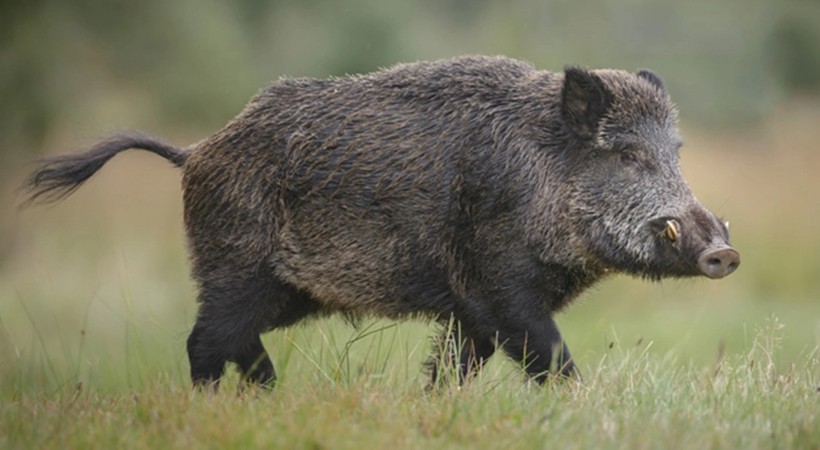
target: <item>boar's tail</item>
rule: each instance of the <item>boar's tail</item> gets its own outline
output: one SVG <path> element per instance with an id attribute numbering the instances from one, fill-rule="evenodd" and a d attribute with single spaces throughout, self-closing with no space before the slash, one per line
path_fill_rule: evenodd
<path id="1" fill-rule="evenodd" d="M 29 196 L 22 206 L 34 203 L 49 203 L 58 201 L 70 195 L 95 173 L 111 158 L 122 151 L 130 149 L 141 149 L 149 151 L 164 157 L 177 167 L 182 167 L 188 155 L 187 151 L 168 144 L 157 138 L 145 134 L 134 132 L 126 132 L 114 135 L 98 143 L 84 153 L 54 156 L 42 159 L 36 162 L 39 167 L 31 173 L 24 182 L 22 189 L 28 192 Z"/>

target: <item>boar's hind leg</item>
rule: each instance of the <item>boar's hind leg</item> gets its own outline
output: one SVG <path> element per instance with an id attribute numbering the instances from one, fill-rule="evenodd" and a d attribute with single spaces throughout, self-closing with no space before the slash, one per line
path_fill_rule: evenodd
<path id="1" fill-rule="evenodd" d="M 244 379 L 262 382 L 272 382 L 274 375 L 273 366 L 259 339 L 260 327 L 254 323 L 248 312 L 235 311 L 231 314 L 227 314 L 226 305 L 214 305 L 215 300 L 206 300 L 201 304 L 198 318 L 187 342 L 187 347 L 193 384 L 198 387 L 211 385 L 216 386 L 223 373 L 226 363 L 230 361 L 238 363 Z M 232 299 L 225 299 L 224 303 L 240 303 Z M 202 295 L 205 299 L 210 296 Z"/>
<path id="2" fill-rule="evenodd" d="M 272 363 L 258 335 L 251 344 L 242 352 L 237 355 L 234 360 L 239 366 L 244 381 L 265 386 L 271 386 L 275 383 L 276 377 L 275 371 Z"/>
<path id="3" fill-rule="evenodd" d="M 192 379 L 195 386 L 216 385 L 223 372 L 226 362 L 234 362 L 239 366 L 243 379 L 249 382 L 270 385 L 275 382 L 275 371 L 272 363 L 260 340 L 260 333 L 279 327 L 287 326 L 318 310 L 317 304 L 309 297 L 289 285 L 279 282 L 275 277 L 258 274 L 250 279 L 237 280 L 238 286 L 225 286 L 232 283 L 206 281 L 201 283 L 200 308 L 196 323 L 187 343 Z"/>

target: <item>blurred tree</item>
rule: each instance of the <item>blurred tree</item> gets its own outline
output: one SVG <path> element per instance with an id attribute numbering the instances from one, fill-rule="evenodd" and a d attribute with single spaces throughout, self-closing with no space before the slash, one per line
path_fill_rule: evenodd
<path id="1" fill-rule="evenodd" d="M 26 152 L 40 151 L 45 139 L 54 134 L 98 135 L 112 128 L 139 127 L 169 133 L 201 134 L 223 125 L 264 83 L 283 75 L 327 76 L 370 71 L 402 61 L 447 57 L 467 53 L 506 54 L 531 61 L 544 69 L 559 70 L 566 64 L 633 69 L 649 66 L 662 74 L 688 119 L 719 127 L 728 123 L 744 123 L 762 116 L 782 94 L 774 79 L 791 92 L 817 91 L 820 78 L 820 14 L 815 0 L 744 0 L 669 2 L 658 0 L 516 0 L 506 3 L 459 0 L 404 2 L 400 0 L 239 0 L 229 3 L 216 0 L 142 0 L 31 0 L 0 3 L 0 162 L 5 167 Z"/>
<path id="2" fill-rule="evenodd" d="M 769 43 L 773 64 L 773 71 L 784 86 L 790 93 L 811 91 L 817 93 L 820 89 L 820 32 L 811 19 L 804 17 L 790 17 L 779 20 L 774 29 Z"/>
<path id="3" fill-rule="evenodd" d="M 0 166 L 8 167 L 11 157 L 41 144 L 53 119 L 57 101 L 47 82 L 50 71 L 49 52 L 42 46 L 37 44 L 30 28 L 46 0 L 36 0 L 18 4 L 0 3 Z"/>

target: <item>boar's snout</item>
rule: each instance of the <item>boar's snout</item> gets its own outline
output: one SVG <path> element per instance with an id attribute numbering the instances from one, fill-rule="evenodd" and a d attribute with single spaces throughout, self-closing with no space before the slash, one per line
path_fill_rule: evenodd
<path id="1" fill-rule="evenodd" d="M 715 279 L 723 278 L 736 270 L 740 263 L 740 255 L 735 249 L 727 245 L 721 245 L 708 248 L 702 252 L 698 258 L 698 267 L 702 274 L 710 278 Z"/>
<path id="2" fill-rule="evenodd" d="M 666 270 L 675 275 L 686 276 L 702 275 L 712 279 L 720 279 L 733 273 L 740 266 L 740 254 L 728 242 L 728 229 L 725 223 L 703 208 L 695 207 L 679 217 L 669 216 L 660 217 L 650 222 L 651 229 L 662 243 L 665 250 L 661 252 L 663 264 L 668 264 Z"/>

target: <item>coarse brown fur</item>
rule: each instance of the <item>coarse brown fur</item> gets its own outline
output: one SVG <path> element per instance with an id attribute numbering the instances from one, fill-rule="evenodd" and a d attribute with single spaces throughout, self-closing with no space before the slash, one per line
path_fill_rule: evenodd
<path id="1" fill-rule="evenodd" d="M 29 179 L 34 198 L 71 192 L 115 153 L 129 147 L 148 148 L 183 167 L 184 216 L 195 279 L 199 285 L 200 311 L 188 345 L 193 380 L 199 384 L 218 381 L 226 361 L 234 361 L 250 381 L 271 382 L 276 376 L 258 335 L 266 330 L 289 325 L 309 315 L 336 312 L 357 316 L 368 314 L 397 318 L 412 314 L 457 321 L 459 338 L 467 346 L 460 362 L 439 360 L 437 364 L 459 364 L 463 380 L 500 346 L 540 381 L 551 368 L 569 376 L 575 368 L 551 316 L 612 270 L 653 278 L 695 275 L 706 248 L 729 247 L 725 226 L 695 200 L 678 171 L 676 113 L 661 79 L 651 72 L 593 71 L 569 68 L 563 73 L 540 72 L 528 64 L 500 57 L 464 57 L 445 61 L 401 65 L 368 75 L 328 79 L 284 79 L 263 90 L 223 130 L 183 151 L 144 137 L 104 142 L 97 147 L 95 165 L 83 165 L 84 155 L 49 161 Z M 671 243 L 657 227 L 673 219 L 681 227 L 681 238 Z"/>

